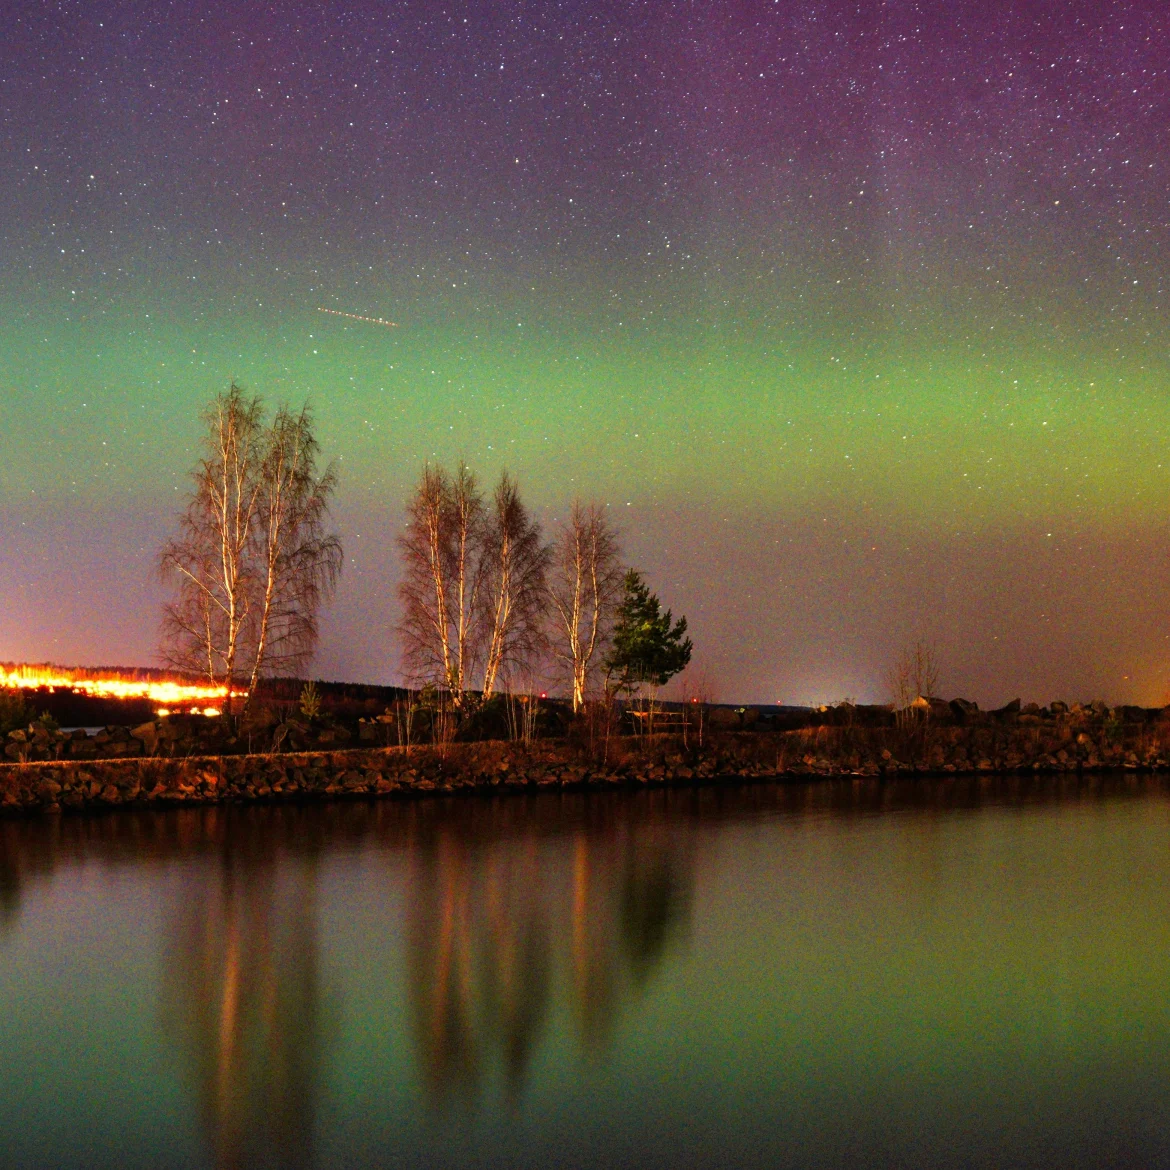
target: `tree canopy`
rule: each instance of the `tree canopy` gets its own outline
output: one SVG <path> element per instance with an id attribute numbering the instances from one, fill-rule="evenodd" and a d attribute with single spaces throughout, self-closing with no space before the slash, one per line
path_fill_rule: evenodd
<path id="1" fill-rule="evenodd" d="M 611 646 L 604 663 L 610 678 L 617 680 L 617 689 L 629 692 L 643 684 L 662 686 L 689 664 L 693 648 L 692 640 L 686 636 L 687 622 L 684 616 L 674 623 L 671 610 L 663 612 L 658 597 L 652 593 L 637 571 L 630 569 L 624 577 L 623 593 L 611 639 Z"/>
<path id="2" fill-rule="evenodd" d="M 471 470 L 462 462 L 452 475 L 439 466 L 426 465 L 407 508 L 408 526 L 398 541 L 404 568 L 398 591 L 404 609 L 399 628 L 404 648 L 404 664 L 411 681 L 446 687 L 456 709 L 464 710 L 478 671 L 482 668 L 482 701 L 489 700 L 501 684 L 507 685 L 511 677 L 525 675 L 545 647 L 543 606 L 551 551 L 543 542 L 540 527 L 523 504 L 516 482 L 504 471 L 488 507 Z"/>
<path id="3" fill-rule="evenodd" d="M 333 465 L 318 473 L 314 419 L 307 405 L 297 413 L 282 405 L 268 426 L 260 399 L 233 383 L 227 392 L 216 395 L 204 415 L 203 455 L 192 474 L 192 490 L 176 535 L 165 543 L 158 563 L 164 577 L 174 582 L 174 597 L 164 608 L 161 651 L 165 661 L 178 669 L 196 671 L 228 688 L 223 709 L 231 714 L 231 688 L 246 679 L 245 710 L 262 674 L 290 673 L 310 662 L 318 638 L 318 609 L 332 594 L 343 563 L 339 537 L 327 531 L 328 507 L 338 480 Z"/>

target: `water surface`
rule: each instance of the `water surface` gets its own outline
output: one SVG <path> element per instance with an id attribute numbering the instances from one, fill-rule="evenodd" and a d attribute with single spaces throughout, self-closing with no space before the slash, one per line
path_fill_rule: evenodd
<path id="1" fill-rule="evenodd" d="M 1159 780 L 1116 777 L 1090 780 L 873 783 L 184 811 L 0 823 L 0 1163 L 12 1167 L 461 1166 L 1114 1166 L 1170 1163 L 1170 790 Z"/>

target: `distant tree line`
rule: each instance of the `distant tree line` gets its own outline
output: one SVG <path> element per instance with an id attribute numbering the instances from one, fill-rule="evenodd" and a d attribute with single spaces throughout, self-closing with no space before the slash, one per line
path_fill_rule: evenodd
<path id="1" fill-rule="evenodd" d="M 548 542 L 507 470 L 488 497 L 464 462 L 453 471 L 427 463 L 407 504 L 405 528 L 397 540 L 402 572 L 398 593 L 404 674 L 411 684 L 441 689 L 458 715 L 504 692 L 533 692 L 546 676 L 567 693 L 576 714 L 594 693 L 608 697 L 654 691 L 687 666 L 693 650 L 685 618 L 674 620 L 636 570 L 624 567 L 619 534 L 602 506 L 575 500 Z M 166 664 L 243 691 L 245 712 L 261 678 L 303 671 L 317 649 L 319 610 L 335 591 L 342 565 L 342 544 L 329 525 L 329 507 L 339 479 L 332 463 L 322 470 L 312 411 L 280 406 L 269 421 L 260 399 L 233 384 L 204 411 L 202 448 L 176 534 L 162 548 L 158 569 L 173 591 L 162 616 L 161 649 Z"/>

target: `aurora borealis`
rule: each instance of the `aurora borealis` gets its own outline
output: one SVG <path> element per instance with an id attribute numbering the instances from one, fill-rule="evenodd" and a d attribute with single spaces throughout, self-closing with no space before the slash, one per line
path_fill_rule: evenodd
<path id="1" fill-rule="evenodd" d="M 488 481 L 507 465 L 550 524 L 575 493 L 607 502 L 624 528 L 628 557 L 689 627 L 724 700 L 883 700 L 881 671 L 904 640 L 923 636 L 938 646 L 945 692 L 997 704 L 1015 696 L 1161 703 L 1170 698 L 1170 423 L 1167 295 L 1170 23 L 1160 2 L 637 4 L 45 4 L 13 0 L 0 44 L 0 660 L 152 664 L 161 594 L 151 568 L 195 456 L 200 406 L 233 378 L 272 401 L 312 399 L 326 455 L 341 460 L 336 517 L 348 552 L 340 593 L 325 622 L 316 674 L 357 680 L 396 681 L 393 542 L 404 496 L 425 459 L 466 460 Z M 318 313 L 319 308 L 397 321 L 394 328 Z"/>

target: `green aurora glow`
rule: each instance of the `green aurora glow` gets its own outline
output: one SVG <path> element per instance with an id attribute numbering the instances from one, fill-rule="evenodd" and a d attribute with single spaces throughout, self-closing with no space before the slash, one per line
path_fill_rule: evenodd
<path id="1" fill-rule="evenodd" d="M 575 494 L 604 501 L 619 515 L 629 556 L 691 626 L 726 699 L 881 697 L 881 669 L 902 640 L 925 635 L 940 643 L 947 691 L 998 702 L 1017 694 L 1162 702 L 1168 685 L 1160 594 L 1169 503 L 1164 134 L 1154 110 L 1170 100 L 1156 71 L 1131 85 L 1103 59 L 1057 74 L 1082 47 L 1058 22 L 953 32 L 941 19 L 888 44 L 842 8 L 848 62 L 776 13 L 759 26 L 641 31 L 664 72 L 631 77 L 617 49 L 576 73 L 573 56 L 609 43 L 573 16 L 559 32 L 576 46 L 546 68 L 534 45 L 495 40 L 418 52 L 447 68 L 384 92 L 379 69 L 345 57 L 351 34 L 304 49 L 298 30 L 279 25 L 263 58 L 241 42 L 213 66 L 203 31 L 141 24 L 149 94 L 110 29 L 130 26 L 114 11 L 59 44 L 51 16 L 22 15 L 5 77 L 3 121 L 12 148 L 0 168 L 0 385 L 8 447 L 0 468 L 4 590 L 0 658 L 150 662 L 160 593 L 149 568 L 196 456 L 200 407 L 233 378 L 269 400 L 313 401 L 326 454 L 342 464 L 337 514 L 350 558 L 316 668 L 330 677 L 395 679 L 393 539 L 403 498 L 424 459 L 465 460 L 487 481 L 506 465 L 551 524 Z M 1129 31 L 1103 31 L 1116 63 L 1157 58 L 1157 22 L 1139 14 Z M 796 27 L 803 49 L 773 76 L 769 49 L 750 73 L 733 45 L 783 45 Z M 522 77 L 476 89 L 485 44 Z M 393 318 L 394 329 L 319 314 L 317 306 Z M 100 105 L 81 61 L 98 59 L 113 103 Z M 193 53 L 202 79 L 184 90 L 167 70 Z M 899 88 L 887 68 L 896 43 L 901 78 L 945 80 Z M 554 105 L 509 112 L 537 87 Z M 562 83 L 589 89 L 587 118 Z M 688 82 L 673 65 L 702 63 Z"/>

